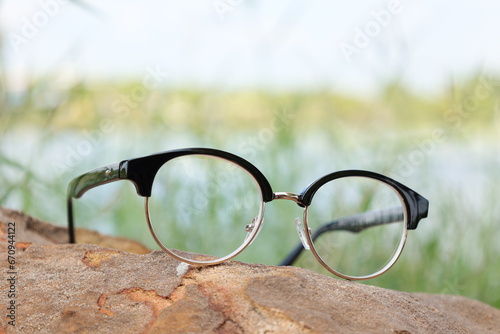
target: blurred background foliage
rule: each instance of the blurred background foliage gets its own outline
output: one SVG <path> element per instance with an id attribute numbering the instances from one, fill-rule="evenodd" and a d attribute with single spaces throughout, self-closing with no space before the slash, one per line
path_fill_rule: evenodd
<path id="1" fill-rule="evenodd" d="M 298 90 L 196 88 L 187 86 L 161 86 L 151 90 L 143 90 L 143 80 L 89 82 L 83 79 L 67 85 L 54 85 L 62 74 L 57 70 L 30 80 L 24 90 L 13 93 L 6 84 L 3 64 L 0 60 L 0 205 L 21 210 L 36 217 L 62 225 L 66 223 L 65 191 L 69 181 L 85 171 L 125 159 L 176 148 L 198 146 L 213 147 L 233 152 L 254 163 L 270 181 L 275 191 L 299 192 L 308 184 L 326 173 L 342 169 L 367 169 L 385 174 L 416 190 L 430 200 L 430 214 L 415 231 L 410 231 L 407 245 L 401 258 L 389 272 L 365 283 L 400 290 L 464 295 L 500 308 L 500 208 L 498 204 L 500 177 L 500 92 L 499 79 L 482 71 L 465 79 L 450 82 L 448 89 L 436 95 L 417 94 L 396 80 L 385 85 L 376 96 L 361 97 L 324 89 Z M 155 249 L 144 219 L 142 203 L 131 184 L 114 183 L 94 190 L 76 203 L 78 224 L 104 232 L 131 237 Z M 298 207 L 282 202 L 268 205 L 264 227 L 258 238 L 237 260 L 275 264 L 298 242 L 293 223 L 293 218 L 302 214 Z M 307 268 L 322 271 L 306 258 L 302 262 Z M 123 98 L 135 97 L 134 103 L 125 104 Z"/>

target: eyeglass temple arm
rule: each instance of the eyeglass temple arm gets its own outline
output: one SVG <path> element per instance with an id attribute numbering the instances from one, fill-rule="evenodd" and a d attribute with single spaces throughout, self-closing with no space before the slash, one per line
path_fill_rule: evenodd
<path id="1" fill-rule="evenodd" d="M 79 176 L 72 180 L 68 186 L 67 193 L 67 203 L 68 223 L 69 243 L 75 243 L 75 237 L 72 200 L 74 198 L 79 198 L 87 191 L 95 187 L 108 183 L 120 180 L 120 163 L 110 165 L 95 169 Z"/>
<path id="2" fill-rule="evenodd" d="M 321 235 L 330 231 L 337 231 L 342 230 L 357 233 L 362 231 L 370 227 L 402 221 L 404 217 L 403 207 L 394 207 L 380 210 L 371 211 L 347 217 L 341 218 L 325 224 L 315 231 L 311 237 L 313 243 Z M 287 256 L 279 266 L 289 266 L 294 263 L 304 249 L 302 243 L 299 243 Z"/>

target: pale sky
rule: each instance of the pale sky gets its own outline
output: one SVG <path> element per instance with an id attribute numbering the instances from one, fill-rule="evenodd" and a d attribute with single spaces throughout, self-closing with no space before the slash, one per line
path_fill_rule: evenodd
<path id="1" fill-rule="evenodd" d="M 0 0 L 0 28 L 3 33 L 4 60 L 10 89 L 21 89 L 30 78 L 57 72 L 60 81 L 84 79 L 88 80 L 118 78 L 134 76 L 139 79 L 146 75 L 146 68 L 153 66 L 169 73 L 168 85 L 218 86 L 229 89 L 243 87 L 301 88 L 322 88 L 364 94 L 375 92 L 389 80 L 397 78 L 412 88 L 425 92 L 436 92 L 449 83 L 475 73 L 500 73 L 500 2 L 493 0 L 472 1 L 430 0 L 417 1 L 395 0 L 386 1 L 364 0 L 349 2 L 290 0 L 262 1 L 258 0 L 124 1 L 100 0 L 85 1 L 92 9 L 82 8 L 66 0 Z"/>

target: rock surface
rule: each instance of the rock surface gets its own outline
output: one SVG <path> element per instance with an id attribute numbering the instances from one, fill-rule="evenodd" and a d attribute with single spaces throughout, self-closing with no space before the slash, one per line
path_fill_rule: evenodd
<path id="1" fill-rule="evenodd" d="M 130 251 L 145 252 L 144 248 L 131 242 L 128 252 L 89 244 L 68 245 L 59 243 L 66 240 L 65 229 L 42 222 L 14 211 L 0 209 L 0 239 L 2 278 L 0 284 L 2 315 L 0 322 L 0 333 L 256 333 L 500 333 L 500 311 L 480 302 L 457 296 L 404 293 L 332 278 L 294 267 L 278 267 L 230 262 L 215 266 L 203 267 L 189 266 L 173 259 L 159 250 L 144 254 L 135 254 Z M 7 223 L 16 221 L 15 288 L 15 299 L 7 298 L 10 283 L 5 277 L 8 270 L 7 255 L 9 241 Z M 8 324 L 5 309 L 10 300 L 15 300 L 15 327 Z M 111 244 L 117 240 L 88 232 L 90 242 L 95 236 L 98 241 Z"/>

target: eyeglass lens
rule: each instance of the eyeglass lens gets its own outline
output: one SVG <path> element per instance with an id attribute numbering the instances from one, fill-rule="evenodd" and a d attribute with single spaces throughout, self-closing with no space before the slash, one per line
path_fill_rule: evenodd
<path id="1" fill-rule="evenodd" d="M 172 159 L 162 166 L 155 177 L 151 196 L 148 203 L 151 224 L 158 239 L 163 245 L 178 256 L 186 259 L 187 254 L 178 252 L 182 251 L 205 254 L 220 258 L 227 256 L 237 250 L 245 241 L 254 228 L 253 224 L 259 221 L 263 202 L 260 189 L 254 178 L 243 168 L 225 159 L 201 155 L 189 155 Z"/>
<path id="2" fill-rule="evenodd" d="M 316 193 L 307 211 L 307 218 L 308 226 L 311 230 L 315 250 L 321 259 L 331 268 L 341 274 L 353 277 L 360 277 L 372 275 L 392 265 L 401 251 L 406 237 L 406 221 L 404 204 L 396 191 L 389 185 L 374 179 L 359 177 L 345 177 L 330 181 L 322 186 Z"/>

